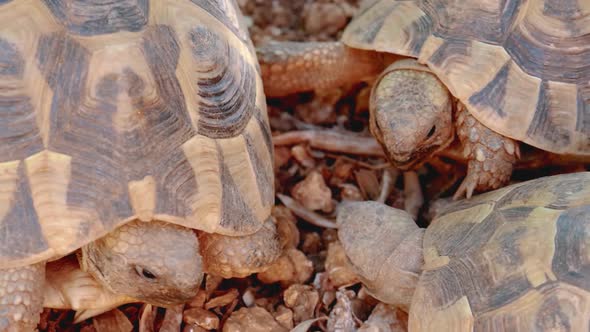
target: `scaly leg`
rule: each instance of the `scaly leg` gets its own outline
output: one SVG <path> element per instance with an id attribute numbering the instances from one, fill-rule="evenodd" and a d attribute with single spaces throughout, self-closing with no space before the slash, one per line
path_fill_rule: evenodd
<path id="1" fill-rule="evenodd" d="M 203 260 L 205 272 L 211 274 L 225 278 L 240 277 L 244 277 L 254 273 L 261 272 L 265 270 L 278 259 L 282 252 L 279 236 L 273 220 L 269 217 L 259 231 L 253 234 L 244 236 L 227 236 L 219 234 L 214 234 L 202 232 L 199 234 L 200 250 Z"/>
<path id="2" fill-rule="evenodd" d="M 257 55 L 260 63 L 265 92 L 268 97 L 279 97 L 298 92 L 317 90 L 339 87 L 345 84 L 358 82 L 376 77 L 384 68 L 382 56 L 377 52 L 353 49 L 346 46 L 340 42 L 272 42 L 258 48 Z"/>
<path id="3" fill-rule="evenodd" d="M 5 332 L 27 332 L 35 330 L 39 321 L 41 312 L 43 308 L 43 289 L 45 278 L 45 262 L 33 265 L 16 268 L 4 269 L 0 269 L 0 331 Z"/>
<path id="4" fill-rule="evenodd" d="M 464 195 L 469 199 L 475 191 L 486 191 L 499 188 L 509 182 L 513 168 L 513 166 L 520 154 L 518 143 L 510 138 L 501 135 L 493 131 L 486 127 L 478 121 L 467 111 L 463 105 L 459 101 L 455 116 L 457 129 L 457 134 L 463 146 L 463 154 L 468 160 L 468 166 L 467 175 L 455 194 L 453 199 L 457 199 Z"/>

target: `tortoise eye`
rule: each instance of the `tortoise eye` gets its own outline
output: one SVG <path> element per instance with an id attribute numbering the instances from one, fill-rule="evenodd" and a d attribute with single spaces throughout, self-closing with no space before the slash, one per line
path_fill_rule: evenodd
<path id="1" fill-rule="evenodd" d="M 433 125 L 429 132 L 428 131 L 427 138 L 431 138 L 434 134 L 436 130 L 436 125 Z"/>
<path id="2" fill-rule="evenodd" d="M 138 275 L 148 280 L 154 280 L 157 278 L 156 275 L 147 269 L 143 268 L 139 266 L 135 266 L 135 269 Z"/>

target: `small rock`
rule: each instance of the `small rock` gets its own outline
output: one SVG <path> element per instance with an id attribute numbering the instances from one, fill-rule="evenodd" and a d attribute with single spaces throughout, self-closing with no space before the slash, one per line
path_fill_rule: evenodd
<path id="1" fill-rule="evenodd" d="M 338 291 L 336 294 L 337 303 L 331 311 L 329 317 L 327 327 L 328 331 L 341 332 L 355 332 L 356 325 L 354 320 L 352 307 L 351 298 L 354 297 L 354 292 L 350 291 Z"/>
<path id="2" fill-rule="evenodd" d="M 207 310 L 200 308 L 193 308 L 184 311 L 184 315 L 183 319 L 186 324 L 191 325 L 195 325 L 200 327 L 206 330 L 215 330 L 219 328 L 219 317 L 213 313 Z"/>
<path id="3" fill-rule="evenodd" d="M 325 212 L 330 212 L 334 209 L 334 205 L 332 201 L 332 195 L 331 191 L 326 184 L 322 175 L 318 172 L 314 170 L 308 174 L 304 180 L 299 182 L 292 190 L 292 197 L 302 204 L 306 208 L 313 211 L 317 210 L 321 210 Z"/>
<path id="4" fill-rule="evenodd" d="M 248 288 L 243 294 L 242 296 L 242 300 L 247 307 L 250 307 L 254 305 L 255 301 L 255 296 L 253 290 L 250 288 Z"/>
<path id="5" fill-rule="evenodd" d="M 351 285 L 359 282 L 356 274 L 352 268 L 342 246 L 339 241 L 334 241 L 329 244 L 327 256 L 325 264 L 326 271 L 329 275 L 330 281 L 336 288 L 347 285 Z"/>
<path id="6" fill-rule="evenodd" d="M 267 284 L 279 282 L 285 287 L 297 283 L 302 283 L 309 279 L 313 272 L 313 264 L 302 252 L 294 248 L 291 248 L 286 250 L 282 256 L 272 265 L 266 270 L 257 274 L 258 279 L 262 282 Z"/>
<path id="7" fill-rule="evenodd" d="M 292 147 L 290 152 L 294 159 L 298 161 L 299 164 L 306 168 L 311 168 L 315 166 L 316 164 L 315 159 L 311 156 L 307 150 L 306 145 L 300 144 Z"/>
<path id="8" fill-rule="evenodd" d="M 286 289 L 283 295 L 284 302 L 287 307 L 293 310 L 293 318 L 295 325 L 302 321 L 307 320 L 314 317 L 315 308 L 319 300 L 319 294 L 312 286 L 299 284 L 295 284 Z"/>
<path id="9" fill-rule="evenodd" d="M 288 330 L 292 330 L 294 326 L 293 319 L 293 311 L 283 305 L 279 305 L 274 314 L 275 320 L 284 327 L 288 329 Z"/>
<path id="10" fill-rule="evenodd" d="M 288 330 L 279 324 L 269 312 L 262 308 L 257 307 L 248 308 L 244 307 L 239 310 L 232 313 L 223 326 L 223 332 L 241 332 L 245 331 L 254 332 L 287 332 Z"/>
<path id="11" fill-rule="evenodd" d="M 340 194 L 341 196 L 341 200 L 344 201 L 363 201 L 364 199 L 362 194 L 358 187 L 353 184 L 345 183 L 338 185 L 341 190 Z"/>

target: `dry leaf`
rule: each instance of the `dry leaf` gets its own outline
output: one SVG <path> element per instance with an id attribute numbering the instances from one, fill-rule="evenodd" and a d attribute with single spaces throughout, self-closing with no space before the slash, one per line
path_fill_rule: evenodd
<path id="1" fill-rule="evenodd" d="M 366 199 L 375 200 L 379 197 L 380 191 L 380 184 L 378 180 L 377 176 L 373 170 L 364 169 L 360 169 L 354 172 L 356 180 L 360 190 L 363 194 Z"/>
<path id="2" fill-rule="evenodd" d="M 157 307 L 154 307 L 150 304 L 144 304 L 143 306 L 143 310 L 140 317 L 139 326 L 139 331 L 142 332 L 154 332 L 154 324 L 156 316 Z"/>
<path id="3" fill-rule="evenodd" d="M 251 332 L 286 332 L 288 330 L 280 325 L 269 312 L 263 308 L 257 307 L 248 308 L 244 307 L 239 310 L 232 313 L 223 326 L 223 332 L 242 332 L 246 331 Z"/>
<path id="4" fill-rule="evenodd" d="M 97 332 L 128 332 L 133 330 L 133 326 L 126 316 L 119 309 L 114 309 L 93 318 L 93 325 Z"/>
<path id="5" fill-rule="evenodd" d="M 222 307 L 227 305 L 233 302 L 239 297 L 239 293 L 237 289 L 232 288 L 225 294 L 212 299 L 208 301 L 205 305 L 205 309 L 209 310 L 209 309 L 218 307 Z"/>

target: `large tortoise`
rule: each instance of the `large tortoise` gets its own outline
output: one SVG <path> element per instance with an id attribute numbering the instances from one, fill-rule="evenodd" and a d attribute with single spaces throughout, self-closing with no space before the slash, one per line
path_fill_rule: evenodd
<path id="1" fill-rule="evenodd" d="M 426 230 L 418 228 L 407 213 L 376 202 L 355 202 L 344 205 L 338 215 L 339 237 L 352 264 L 369 291 L 379 299 L 409 310 L 409 331 L 589 331 L 590 321 L 590 172 L 552 176 L 519 183 L 451 204 L 445 207 Z"/>
<path id="2" fill-rule="evenodd" d="M 279 96 L 303 90 L 320 89 L 376 78 L 370 101 L 370 130 L 383 147 L 390 161 L 402 170 L 415 169 L 435 154 L 447 148 L 457 135 L 463 146 L 462 152 L 469 162 L 467 175 L 454 197 L 469 196 L 476 190 L 483 191 L 500 187 L 508 182 L 519 151 L 518 140 L 553 153 L 589 156 L 590 149 L 590 6 L 579 0 L 554 1 L 550 0 L 473 0 L 469 1 L 429 0 L 400 1 L 390 0 L 370 0 L 348 26 L 339 42 L 307 43 L 271 43 L 258 50 L 266 96 Z"/>
<path id="3" fill-rule="evenodd" d="M 85 0 L 5 0 L 0 2 L 0 115 L 0 330 L 33 330 L 40 316 L 46 262 L 79 250 L 80 266 L 113 292 L 162 306 L 186 301 L 196 294 L 204 271 L 226 277 L 247 275 L 268 265 L 281 254 L 276 229 L 270 215 L 274 199 L 272 159 L 273 152 L 261 78 L 255 52 L 235 2 L 231 0 L 127 0 L 123 1 Z"/>

